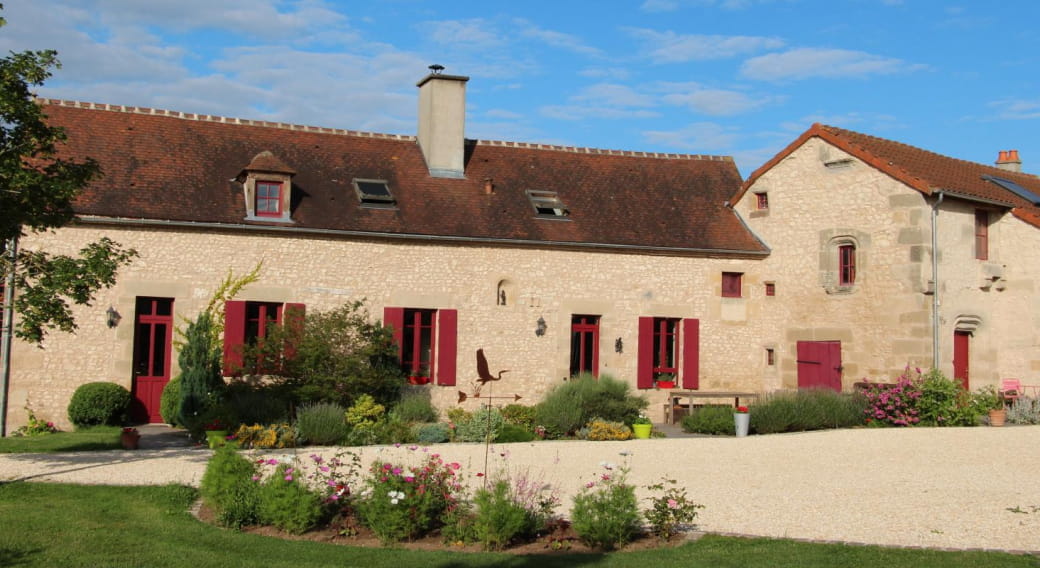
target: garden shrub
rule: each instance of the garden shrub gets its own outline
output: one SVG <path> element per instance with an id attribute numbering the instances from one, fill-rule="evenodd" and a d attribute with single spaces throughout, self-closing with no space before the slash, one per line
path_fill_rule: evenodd
<path id="1" fill-rule="evenodd" d="M 431 444 L 448 442 L 450 439 L 450 429 L 448 425 L 444 423 L 434 423 L 430 424 L 424 424 L 418 425 L 415 429 L 416 441 L 423 444 Z"/>
<path id="2" fill-rule="evenodd" d="M 226 390 L 224 407 L 230 419 L 239 424 L 271 424 L 288 422 L 292 405 L 292 397 L 284 387 L 272 386 L 256 387 L 239 383 L 234 383 Z"/>
<path id="3" fill-rule="evenodd" d="M 507 423 L 503 423 L 494 441 L 497 443 L 505 443 L 528 442 L 532 441 L 536 439 L 536 435 L 532 432 L 518 425 Z"/>
<path id="4" fill-rule="evenodd" d="M 334 403 L 310 403 L 300 407 L 297 413 L 296 427 L 300 443 L 319 445 L 334 445 L 343 441 L 347 436 L 350 430 L 345 420 L 345 411 L 343 407 Z"/>
<path id="5" fill-rule="evenodd" d="M 796 391 L 781 391 L 770 394 L 751 407 L 750 418 L 750 430 L 760 434 L 814 430 L 851 427 L 864 424 L 867 411 L 869 397 L 859 393 L 840 393 L 826 389 L 804 389 Z M 730 432 L 733 432 L 732 416 L 730 416 Z"/>
<path id="6" fill-rule="evenodd" d="M 1013 401 L 1008 409 L 1006 420 L 1009 424 L 1030 425 L 1040 424 L 1040 399 L 1036 399 L 1024 397 L 1019 397 Z"/>
<path id="7" fill-rule="evenodd" d="M 456 504 L 461 487 L 455 476 L 460 466 L 456 463 L 445 463 L 437 454 L 427 456 L 425 463 L 407 469 L 391 463 L 374 462 L 365 481 L 367 495 L 357 501 L 356 506 L 358 517 L 364 525 L 370 528 L 382 542 L 387 544 L 419 537 L 443 525 L 442 516 Z"/>
<path id="8" fill-rule="evenodd" d="M 393 408 L 391 412 L 391 416 L 396 419 L 403 422 L 422 423 L 430 423 L 438 421 L 438 413 L 431 403 L 428 390 L 419 391 L 403 391 L 401 398 Z"/>
<path id="9" fill-rule="evenodd" d="M 390 419 L 382 421 L 376 424 L 373 430 L 375 443 L 384 444 L 398 444 L 411 443 L 417 441 L 416 436 L 411 424 L 392 417 Z"/>
<path id="10" fill-rule="evenodd" d="M 441 534 L 443 542 L 450 545 L 467 545 L 477 540 L 475 525 L 476 517 L 473 507 L 469 502 L 460 500 L 448 508 L 442 517 L 443 525 L 441 529 Z"/>
<path id="11" fill-rule="evenodd" d="M 302 474 L 289 465 L 283 463 L 260 486 L 258 515 L 261 523 L 270 525 L 293 534 L 300 534 L 317 525 L 324 515 L 325 510 L 322 496 L 308 488 L 298 479 Z"/>
<path id="12" fill-rule="evenodd" d="M 531 432 L 536 425 L 536 419 L 537 411 L 536 407 L 518 404 L 509 404 L 502 408 L 501 411 L 505 423 L 519 426 Z"/>
<path id="13" fill-rule="evenodd" d="M 236 443 L 242 448 L 264 449 L 279 448 L 277 449 L 296 447 L 296 431 L 292 426 L 286 423 L 282 423 L 267 426 L 258 424 L 250 425 L 241 425 L 234 433 Z"/>
<path id="14" fill-rule="evenodd" d="M 639 533 L 641 518 L 633 486 L 626 483 L 625 470 L 615 471 L 608 467 L 609 473 L 601 475 L 597 481 L 588 483 L 579 494 L 574 497 L 571 513 L 572 527 L 584 543 L 590 546 L 608 550 L 623 546 L 629 542 Z"/>
<path id="15" fill-rule="evenodd" d="M 455 440 L 462 442 L 482 442 L 495 440 L 501 428 L 503 420 L 501 414 L 497 408 L 483 407 L 473 412 L 469 419 L 456 425 Z"/>
<path id="16" fill-rule="evenodd" d="M 629 440 L 633 433 L 627 424 L 620 422 L 607 421 L 599 418 L 594 418 L 584 427 L 579 430 L 577 434 L 579 438 L 595 441 Z"/>
<path id="17" fill-rule="evenodd" d="M 100 425 L 119 425 L 125 422 L 131 398 L 130 392 L 122 386 L 111 382 L 94 382 L 84 384 L 76 389 L 71 399 L 67 410 L 70 421 L 77 427 L 84 427 Z"/>
<path id="18" fill-rule="evenodd" d="M 523 505 L 514 500 L 512 488 L 507 480 L 497 480 L 489 489 L 485 488 L 477 491 L 474 498 L 477 510 L 474 522 L 474 529 L 477 538 L 487 550 L 501 550 L 518 538 L 533 534 L 536 521 Z"/>
<path id="19" fill-rule="evenodd" d="M 606 421 L 632 423 L 648 405 L 648 401 L 640 396 L 632 395 L 629 384 L 607 375 L 601 375 L 598 379 L 588 374 L 582 374 L 554 387 L 536 407 L 536 418 L 537 424 L 544 427 L 551 436 L 559 436 L 571 434 L 597 416 Z"/>
<path id="20" fill-rule="evenodd" d="M 697 517 L 697 509 L 705 507 L 691 501 L 687 496 L 686 490 L 673 479 L 662 478 L 661 482 L 645 487 L 650 492 L 655 492 L 660 494 L 650 497 L 650 507 L 643 513 L 649 525 L 650 532 L 658 538 L 667 541 L 677 534 L 686 525 L 690 524 Z"/>
<path id="21" fill-rule="evenodd" d="M 455 425 L 467 421 L 472 417 L 472 413 L 460 407 L 455 407 L 448 410 L 446 414 L 449 422 Z"/>
<path id="22" fill-rule="evenodd" d="M 179 375 L 167 383 L 164 388 L 160 398 L 160 414 L 165 423 L 171 426 L 176 426 L 180 424 L 177 420 L 179 412 L 179 407 L 181 395 L 180 391 L 181 379 Z"/>
<path id="23" fill-rule="evenodd" d="M 720 405 L 710 405 L 697 408 L 692 408 L 690 413 L 682 419 L 682 427 L 685 432 L 715 435 L 735 435 L 735 428 L 733 414 L 733 407 Z"/>
<path id="24" fill-rule="evenodd" d="M 177 421 L 186 427 L 194 439 L 201 439 L 203 435 L 203 428 L 210 410 L 221 401 L 225 385 L 222 376 L 220 351 L 212 345 L 211 339 L 212 315 L 207 311 L 202 311 L 194 322 L 190 323 L 185 333 L 185 343 L 181 348 L 178 358 L 181 371 L 180 391 L 181 395 Z"/>
<path id="25" fill-rule="evenodd" d="M 222 525 L 235 528 L 251 524 L 257 521 L 258 501 L 258 487 L 253 477 L 256 473 L 255 464 L 243 456 L 231 445 L 225 445 L 216 450 L 208 463 L 200 484 L 200 495 L 206 505 L 214 509 Z"/>
<path id="26" fill-rule="evenodd" d="M 921 425 L 934 426 L 976 426 L 985 411 L 972 403 L 970 394 L 958 382 L 948 378 L 936 368 L 921 376 L 919 383 L 920 395 L 915 402 Z"/>

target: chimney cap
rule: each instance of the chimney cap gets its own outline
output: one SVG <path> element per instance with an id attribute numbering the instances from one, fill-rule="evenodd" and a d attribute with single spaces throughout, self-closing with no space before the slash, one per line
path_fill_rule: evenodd
<path id="1" fill-rule="evenodd" d="M 433 74 L 439 74 L 446 68 L 442 65 L 438 64 L 433 64 L 427 67 L 432 71 Z"/>

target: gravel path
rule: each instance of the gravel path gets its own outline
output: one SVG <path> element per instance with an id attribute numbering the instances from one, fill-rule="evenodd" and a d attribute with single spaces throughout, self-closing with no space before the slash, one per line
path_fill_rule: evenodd
<path id="1" fill-rule="evenodd" d="M 572 495 L 601 472 L 603 461 L 630 468 L 629 481 L 641 487 L 665 477 L 679 480 L 693 500 L 705 505 L 698 518 L 700 529 L 713 532 L 906 546 L 1040 551 L 1040 425 L 997 428 L 856 429 L 740 438 L 673 438 L 620 442 L 589 442 L 567 441 L 493 445 L 488 469 L 491 473 L 529 468 L 531 478 L 541 478 L 559 489 L 566 510 Z M 199 484 L 210 450 L 185 448 L 65 454 L 0 454 L 0 479 L 109 484 Z M 484 470 L 485 446 L 476 444 L 442 444 L 425 450 L 440 453 L 446 460 L 459 462 L 470 475 Z M 375 458 L 411 463 L 421 460 L 423 450 L 404 447 L 367 447 L 361 451 L 365 466 Z M 326 448 L 318 452 L 330 458 L 337 450 Z M 300 452 L 306 456 L 316 451 L 310 448 Z"/>

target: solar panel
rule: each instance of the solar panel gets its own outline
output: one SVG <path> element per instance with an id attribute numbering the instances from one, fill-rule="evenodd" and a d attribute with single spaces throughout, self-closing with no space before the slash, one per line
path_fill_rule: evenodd
<path id="1" fill-rule="evenodd" d="M 1001 187 L 1030 202 L 1034 205 L 1040 205 L 1040 196 L 1024 188 L 1017 183 L 1008 179 L 987 175 L 981 175 L 982 179 L 989 181 Z"/>

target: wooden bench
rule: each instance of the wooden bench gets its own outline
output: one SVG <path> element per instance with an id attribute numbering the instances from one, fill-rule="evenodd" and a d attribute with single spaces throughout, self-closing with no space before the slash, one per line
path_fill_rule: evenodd
<path id="1" fill-rule="evenodd" d="M 693 405 L 694 399 L 733 399 L 734 408 L 741 405 L 741 399 L 751 399 L 759 397 L 757 393 L 728 391 L 714 391 L 681 390 L 668 392 L 668 401 L 665 406 L 665 421 L 669 424 L 675 424 Z M 689 400 L 685 405 L 682 400 Z"/>

